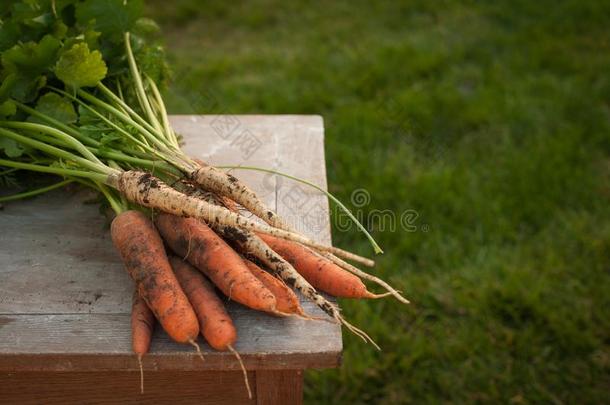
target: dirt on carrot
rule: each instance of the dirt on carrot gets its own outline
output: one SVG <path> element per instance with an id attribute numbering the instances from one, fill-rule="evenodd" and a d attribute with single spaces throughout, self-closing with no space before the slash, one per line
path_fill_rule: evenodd
<path id="1" fill-rule="evenodd" d="M 182 290 L 171 268 L 164 249 L 163 242 L 153 224 L 144 214 L 138 211 L 126 211 L 117 216 L 113 221 L 111 227 L 111 233 L 113 242 L 120 254 L 127 271 L 136 283 L 139 294 L 152 311 L 159 322 L 172 339 L 180 343 L 194 343 L 199 333 L 199 327 L 196 315 L 186 296 Z"/>
<path id="2" fill-rule="evenodd" d="M 229 298 L 250 308 L 268 312 L 276 312 L 276 300 L 272 292 L 251 273 L 239 255 L 220 237 L 205 224 L 195 218 L 185 218 L 163 213 L 156 217 L 157 226 L 165 241 L 177 255 L 189 262 L 209 277 L 216 286 Z"/>

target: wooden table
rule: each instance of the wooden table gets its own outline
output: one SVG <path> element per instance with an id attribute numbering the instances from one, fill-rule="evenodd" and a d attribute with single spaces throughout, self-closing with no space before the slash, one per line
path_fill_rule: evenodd
<path id="1" fill-rule="evenodd" d="M 108 224 L 98 211 L 98 205 L 83 203 L 92 196 L 88 191 L 74 189 L 58 191 L 26 201 L 7 204 L 0 213 L 0 403 L 165 403 L 228 403 L 289 404 L 302 402 L 303 369 L 337 367 L 340 362 L 342 346 L 340 327 L 330 323 L 274 318 L 229 302 L 228 307 L 237 327 L 239 338 L 236 346 L 247 368 L 255 399 L 248 401 L 238 364 L 231 354 L 212 351 L 200 338 L 205 358 L 203 363 L 194 353 L 192 347 L 174 344 L 160 328 L 156 330 L 150 354 L 144 358 L 145 394 L 139 394 L 139 373 L 136 359 L 131 351 L 129 314 L 133 284 L 123 268 L 109 238 Z M 317 116 L 223 116 L 173 116 L 172 125 L 185 139 L 187 153 L 215 164 L 272 167 L 326 186 L 322 119 Z M 257 172 L 241 170 L 236 173 L 281 215 L 311 237 L 326 243 L 330 242 L 328 206 L 324 197 L 294 182 Z M 323 313 L 308 302 L 302 301 L 306 311 L 318 317 Z"/>

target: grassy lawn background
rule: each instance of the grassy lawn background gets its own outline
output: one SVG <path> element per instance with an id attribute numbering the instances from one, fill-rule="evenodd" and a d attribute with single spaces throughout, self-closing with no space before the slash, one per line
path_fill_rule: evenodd
<path id="1" fill-rule="evenodd" d="M 411 2 L 386 1 L 366 2 L 257 1 L 237 2 L 182 0 L 149 2 L 149 15 L 162 22 L 176 78 L 168 95 L 172 113 L 206 113 L 321 114 L 325 119 L 328 174 L 331 191 L 346 202 L 355 188 L 368 189 L 372 200 L 365 209 L 416 210 L 416 232 L 372 230 L 387 252 L 378 261 L 377 272 L 403 290 L 414 303 L 407 308 L 391 300 L 372 302 L 341 302 L 348 318 L 365 329 L 385 349 L 381 353 L 346 333 L 344 365 L 339 370 L 311 371 L 306 376 L 306 398 L 309 403 L 384 403 L 493 402 L 606 403 L 610 378 L 610 211 L 608 205 L 610 194 L 610 3 L 601 1 Z M 361 234 L 334 232 L 335 244 L 368 254 L 370 250 Z M 212 93 L 219 103 L 209 110 L 197 95 Z"/>

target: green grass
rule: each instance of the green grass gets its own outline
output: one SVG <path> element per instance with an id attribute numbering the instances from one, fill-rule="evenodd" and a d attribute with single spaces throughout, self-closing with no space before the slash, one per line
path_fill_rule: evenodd
<path id="1" fill-rule="evenodd" d="M 610 378 L 610 157 L 610 4 L 602 1 L 403 2 L 391 1 L 313 2 L 299 1 L 203 2 L 191 0 L 150 4 L 150 14 L 162 22 L 177 79 L 168 94 L 171 112 L 289 113 L 322 115 L 325 121 L 328 174 L 331 191 L 347 202 L 355 188 L 365 188 L 372 196 L 367 209 L 416 210 L 416 231 L 373 232 L 387 252 L 379 258 L 377 272 L 406 292 L 413 304 L 407 308 L 391 300 L 341 303 L 348 318 L 365 329 L 385 349 L 381 353 L 346 333 L 344 364 L 340 369 L 307 372 L 305 393 L 308 403 L 554 403 L 606 403 Z M 335 244 L 368 254 L 371 250 L 361 234 L 334 232 Z M 215 105 L 197 96 L 211 92 L 217 100 Z"/>

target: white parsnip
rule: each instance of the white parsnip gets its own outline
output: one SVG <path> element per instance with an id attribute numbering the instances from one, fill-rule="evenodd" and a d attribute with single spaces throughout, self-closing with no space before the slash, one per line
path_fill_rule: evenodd
<path id="1" fill-rule="evenodd" d="M 273 227 L 287 231 L 291 231 L 288 226 L 273 210 L 269 209 L 255 193 L 241 181 L 232 175 L 214 167 L 207 165 L 200 161 L 201 167 L 189 174 L 189 178 L 195 183 L 210 191 L 214 192 L 221 196 L 225 196 L 235 201 Z"/>
<path id="2" fill-rule="evenodd" d="M 149 173 L 136 171 L 127 171 L 119 174 L 113 174 L 108 177 L 107 183 L 118 190 L 130 201 L 147 207 L 156 209 L 179 216 L 189 216 L 205 220 L 208 224 L 217 223 L 247 229 L 268 234 L 280 238 L 298 242 L 322 251 L 327 251 L 353 261 L 366 263 L 370 260 L 335 247 L 323 245 L 301 235 L 275 228 L 239 215 L 223 207 L 216 206 L 200 199 L 190 197 L 174 189 Z"/>

